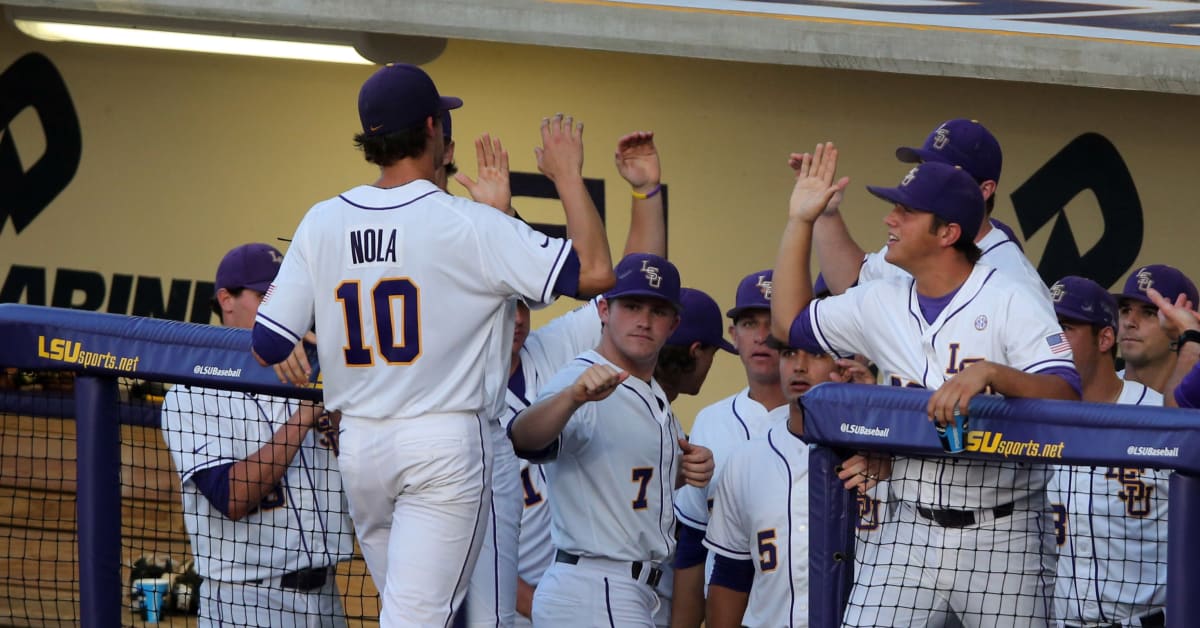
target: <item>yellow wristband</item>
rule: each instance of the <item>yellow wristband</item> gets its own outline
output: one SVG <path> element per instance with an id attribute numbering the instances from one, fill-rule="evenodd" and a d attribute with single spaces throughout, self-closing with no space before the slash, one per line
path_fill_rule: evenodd
<path id="1" fill-rule="evenodd" d="M 634 199 L 641 200 L 645 200 L 650 198 L 660 193 L 662 187 L 661 184 L 657 184 L 651 191 L 647 193 L 641 193 L 635 190 L 631 192 Z"/>

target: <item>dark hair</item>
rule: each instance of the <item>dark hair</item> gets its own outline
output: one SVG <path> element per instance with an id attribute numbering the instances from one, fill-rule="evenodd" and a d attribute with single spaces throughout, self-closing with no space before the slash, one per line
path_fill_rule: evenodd
<path id="1" fill-rule="evenodd" d="M 983 253 L 971 239 L 967 238 L 965 232 L 961 230 L 960 224 L 960 236 L 953 244 L 953 248 L 962 253 L 970 264 L 975 265 L 980 259 Z M 930 234 L 936 234 L 939 229 L 943 227 L 949 226 L 950 223 L 936 215 L 932 215 Z"/>
<path id="2" fill-rule="evenodd" d="M 222 309 L 219 300 L 215 294 L 210 300 L 210 308 L 213 314 L 222 320 Z M 239 297 L 246 288 L 244 287 L 237 287 L 235 288 L 224 288 L 228 293 L 235 298 Z"/>
<path id="3" fill-rule="evenodd" d="M 675 382 L 684 375 L 694 372 L 698 365 L 697 359 L 691 355 L 691 345 L 665 345 L 659 350 L 655 374 L 655 378 Z"/>
<path id="4" fill-rule="evenodd" d="M 367 161 L 381 167 L 390 166 L 405 158 L 417 158 L 423 155 L 429 142 L 429 134 L 426 127 L 422 125 L 379 136 L 368 136 L 363 133 L 355 134 L 354 139 L 356 147 L 362 150 Z"/>
<path id="5" fill-rule="evenodd" d="M 458 172 L 458 168 L 453 161 L 445 165 L 445 170 L 448 177 L 452 177 Z"/>

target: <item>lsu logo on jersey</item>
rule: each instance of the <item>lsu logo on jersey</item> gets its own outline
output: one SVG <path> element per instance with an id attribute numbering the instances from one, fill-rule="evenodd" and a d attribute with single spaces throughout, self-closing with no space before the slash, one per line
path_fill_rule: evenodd
<path id="1" fill-rule="evenodd" d="M 865 494 L 859 493 L 856 496 L 858 515 L 856 526 L 857 530 L 864 531 L 871 531 L 879 529 L 881 524 L 880 513 L 881 501 Z"/>
<path id="2" fill-rule="evenodd" d="M 1126 468 L 1110 467 L 1105 475 L 1106 478 L 1117 482 L 1120 487 L 1116 496 L 1123 502 L 1128 516 L 1140 518 L 1148 516 L 1152 511 L 1152 498 L 1155 487 L 1143 481 L 1141 476 L 1145 469 L 1137 468 Z"/>

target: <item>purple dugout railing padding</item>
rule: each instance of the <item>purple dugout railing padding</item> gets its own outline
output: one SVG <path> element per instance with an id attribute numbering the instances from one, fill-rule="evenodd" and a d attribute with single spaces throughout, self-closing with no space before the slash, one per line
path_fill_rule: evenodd
<path id="1" fill-rule="evenodd" d="M 157 417 L 148 415 L 147 408 L 118 403 L 117 377 L 132 377 L 150 381 L 185 384 L 320 400 L 322 391 L 281 384 L 272 369 L 258 365 L 250 353 L 250 331 L 129 316 L 13 304 L 0 304 L 0 367 L 76 371 L 73 416 L 77 423 L 77 519 L 80 579 L 80 618 L 83 628 L 120 626 L 125 605 L 121 577 L 121 552 L 120 423 L 157 425 Z M 0 411 L 57 417 L 66 411 L 42 400 L 20 395 L 0 395 Z"/>
<path id="2" fill-rule="evenodd" d="M 1200 524 L 1200 411 L 1193 410 L 976 396 L 969 405 L 968 451 L 961 456 L 979 459 L 1060 464 L 1079 464 L 1173 469 L 1170 490 L 1167 623 L 1170 628 L 1187 626 L 1190 620 L 1200 616 L 1200 545 L 1193 532 Z M 843 451 L 874 450 L 929 456 L 946 456 L 926 413 L 929 390 L 847 384 L 822 384 L 809 391 L 801 400 L 805 413 L 805 439 L 819 446 L 810 462 L 810 489 L 813 495 L 849 494 L 833 472 L 819 472 L 816 467 L 840 459 L 827 448 Z M 849 592 L 841 572 L 829 569 L 833 552 L 845 552 L 845 546 L 830 543 L 851 534 L 857 514 L 854 499 L 842 503 L 831 498 L 820 517 L 816 499 L 810 505 L 810 618 L 813 628 L 837 626 Z"/>
<path id="3" fill-rule="evenodd" d="M 147 421 L 117 400 L 116 376 L 320 400 L 321 391 L 281 385 L 272 370 L 258 365 L 249 352 L 249 331 L 119 315 L 0 303 L 0 366 L 76 371 L 75 412 L 77 435 L 81 619 L 83 627 L 120 625 L 123 604 L 120 561 L 119 423 Z M 1200 542 L 1190 534 L 1200 522 L 1200 412 L 1187 410 L 977 397 L 968 410 L 971 421 L 967 457 L 1051 463 L 1175 468 L 1171 489 L 1168 626 L 1183 626 L 1186 618 L 1200 617 L 1200 575 L 1193 566 L 1200 563 Z M 814 628 L 838 625 L 849 592 L 856 503 L 852 494 L 842 488 L 834 470 L 841 451 L 876 450 L 931 456 L 945 455 L 924 410 L 930 391 L 874 386 L 823 383 L 804 396 L 806 440 L 820 445 L 810 459 L 810 617 Z M 11 403 L 0 396 L 0 406 Z"/>

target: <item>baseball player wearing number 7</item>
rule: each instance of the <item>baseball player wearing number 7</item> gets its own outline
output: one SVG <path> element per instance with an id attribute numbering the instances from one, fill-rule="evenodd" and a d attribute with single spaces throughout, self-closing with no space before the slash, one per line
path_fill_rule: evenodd
<path id="1" fill-rule="evenodd" d="M 658 352 L 679 323 L 679 273 L 669 261 L 655 255 L 641 254 L 626 256 L 616 268 L 617 284 L 597 305 L 604 327 L 598 348 L 579 355 L 549 382 L 535 403 L 516 417 L 509 429 L 516 451 L 524 457 L 552 461 L 545 467 L 551 498 L 551 536 L 557 550 L 554 563 L 544 575 L 533 598 L 534 626 L 652 626 L 658 599 L 653 587 L 661 576 L 658 564 L 671 554 L 675 541 L 672 495 L 679 481 L 705 485 L 712 474 L 711 451 L 687 443 L 662 389 L 653 378 Z"/>
<path id="2" fill-rule="evenodd" d="M 836 180 L 837 149 L 829 142 L 809 154 L 791 156 L 796 178 L 776 265 L 772 317 L 773 336 L 788 337 L 790 345 L 812 353 L 865 354 L 893 381 L 934 390 L 927 408 L 930 420 L 945 426 L 957 410 L 969 413 L 970 398 L 988 388 L 1007 396 L 1078 400 L 1080 385 L 1068 344 L 1049 304 L 1030 287 L 977 262 L 981 253 L 973 240 L 984 218 L 984 202 L 977 183 L 962 169 L 933 161 L 914 166 L 895 188 L 867 187 L 874 195 L 894 205 L 884 222 L 888 228 L 887 260 L 909 272 L 912 278 L 872 282 L 850 289 L 846 293 L 813 302 L 809 268 L 813 223 L 834 194 L 846 186 L 849 179 Z M 967 626 L 1045 626 L 1049 620 L 1054 556 L 1050 514 L 1045 491 L 1050 469 L 1042 465 L 940 459 L 896 458 L 891 485 L 899 501 L 897 538 L 912 539 L 910 551 L 895 551 L 886 587 L 872 605 L 862 608 L 852 625 L 940 625 L 951 612 Z"/>
<path id="3" fill-rule="evenodd" d="M 612 270 L 606 237 L 597 215 L 566 204 L 568 240 L 550 238 L 492 208 L 444 193 L 432 183 L 445 155 L 440 112 L 460 106 L 461 100 L 441 97 L 431 79 L 415 65 L 389 65 L 375 72 L 358 94 L 363 133 L 355 137 L 369 161 L 380 166 L 380 179 L 317 204 L 304 217 L 256 319 L 252 347 L 262 363 L 282 362 L 315 319 L 327 408 L 342 411 L 340 468 L 359 543 L 382 600 L 381 626 L 445 626 L 459 607 L 480 547 L 490 505 L 492 449 L 487 422 L 500 414 L 504 371 L 507 367 L 512 320 L 505 312 L 511 298 L 549 303 L 558 293 L 586 298 L 611 286 Z M 580 132 L 558 116 L 542 122 L 551 135 Z"/>
<path id="4" fill-rule="evenodd" d="M 1058 466 L 1050 486 L 1059 556 L 1055 584 L 1055 618 L 1067 626 L 1122 625 L 1165 626 L 1168 491 L 1170 470 L 1137 468 Z M 1141 383 L 1119 379 L 1114 368 L 1118 301 L 1100 285 L 1083 277 L 1067 276 L 1051 286 L 1051 297 L 1081 376 L 1084 401 L 1145 406 L 1161 406 L 1163 396 Z"/>

